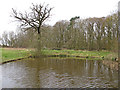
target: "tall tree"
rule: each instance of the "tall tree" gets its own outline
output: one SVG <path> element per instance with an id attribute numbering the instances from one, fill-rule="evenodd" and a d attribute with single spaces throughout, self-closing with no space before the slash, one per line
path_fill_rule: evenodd
<path id="1" fill-rule="evenodd" d="M 74 16 L 76 17 L 72 17 L 70 20 L 70 24 L 68 26 L 69 40 L 69 44 L 71 44 L 69 47 L 69 48 L 74 49 L 75 49 L 76 45 L 76 38 L 75 40 L 76 36 L 77 31 L 76 33 L 77 29 L 77 23 L 76 25 L 77 20 L 81 17 L 77 16 Z"/>
<path id="2" fill-rule="evenodd" d="M 2 45 L 4 46 L 8 46 L 9 39 L 8 38 L 8 33 L 7 32 L 3 32 L 2 37 Z"/>
<path id="3" fill-rule="evenodd" d="M 38 44 L 37 48 L 40 52 L 41 50 L 41 45 L 40 41 L 41 43 L 40 37 L 41 39 L 41 27 L 46 20 L 51 16 L 51 12 L 52 8 L 47 7 L 50 6 L 48 4 L 46 5 L 42 4 L 44 5 L 41 4 L 37 5 L 39 4 L 34 5 L 36 4 L 32 4 L 32 7 L 30 7 L 31 12 L 27 13 L 28 12 L 23 13 L 19 12 L 14 9 L 12 9 L 13 13 L 12 16 L 20 22 L 22 28 L 31 28 L 30 27 L 34 28 L 32 30 L 36 31 L 38 35 Z M 27 29 L 24 29 L 26 30 L 27 30 Z M 29 30 L 31 29 L 28 29 Z"/>
<path id="4" fill-rule="evenodd" d="M 64 45 L 66 41 L 65 35 L 67 30 L 67 27 L 69 22 L 64 20 L 56 22 L 56 24 L 54 26 L 54 34 L 56 41 L 56 48 L 60 48 L 64 47 Z"/>

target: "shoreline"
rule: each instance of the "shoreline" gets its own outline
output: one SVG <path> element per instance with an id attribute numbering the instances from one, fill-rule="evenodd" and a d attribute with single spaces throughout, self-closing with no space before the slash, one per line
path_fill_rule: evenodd
<path id="1" fill-rule="evenodd" d="M 0 65 L 5 64 L 11 62 L 22 60 L 28 58 L 30 58 L 30 55 L 29 57 L 25 57 L 21 58 L 13 59 L 5 61 L 4 60 L 1 64 L 0 62 Z"/>
<path id="2" fill-rule="evenodd" d="M 110 60 L 104 59 L 106 60 L 102 60 L 99 58 L 97 59 L 102 61 L 103 64 L 112 69 L 114 69 L 118 71 L 118 62 Z M 5 61 L 1 63 L 0 64 L 1 65 L 12 62 L 22 60 L 29 58 L 37 58 L 33 56 L 27 56 L 29 57 L 25 57 L 11 60 Z M 83 58 L 75 57 L 76 56 L 73 57 L 69 56 L 71 59 L 75 59 L 84 60 L 88 59 L 86 60 L 97 60 L 92 58 L 96 58 L 94 57 L 89 57 L 89 59 L 85 57 L 80 56 Z M 48 58 L 46 57 L 59 58 L 62 59 L 60 58 L 64 59 L 62 58 L 68 58 L 68 56 L 67 57 L 63 57 L 57 56 L 50 55 L 46 56 L 42 56 Z"/>
<path id="3" fill-rule="evenodd" d="M 113 62 L 117 62 L 118 61 L 114 61 L 107 59 L 103 59 L 99 57 L 91 56 L 87 57 L 89 56 L 73 56 L 67 55 L 69 56 L 65 55 L 42 55 L 44 56 L 40 56 L 45 58 L 46 57 L 51 57 L 56 58 L 54 57 L 59 58 L 68 58 L 79 59 L 83 59 L 87 60 L 85 59 L 90 60 L 100 60 L 104 61 L 108 60 Z M 9 60 L 5 61 L 4 60 L 1 64 L 0 62 L 0 65 L 5 64 L 11 62 L 17 61 L 29 58 L 40 58 L 40 57 L 32 56 L 31 54 L 31 56 L 19 58 Z"/>
<path id="4" fill-rule="evenodd" d="M 44 55 L 40 57 L 52 57 L 54 57 L 52 58 L 57 57 L 58 57 L 62 58 L 60 57 L 65 58 L 70 57 L 73 58 L 71 57 L 78 59 L 96 59 L 95 55 L 94 57 L 92 56 L 93 57 L 81 56 L 77 56 L 63 55 Z M 0 65 L 5 64 L 11 62 L 17 61 L 29 58 L 39 58 L 39 57 L 33 56 L 27 56 L 29 57 L 25 57 L 13 59 L 5 61 L 4 60 L 1 64 L 0 62 Z M 102 60 L 100 58 L 97 59 Z"/>
<path id="5" fill-rule="evenodd" d="M 79 50 L 68 50 L 70 49 L 64 50 L 65 49 L 61 50 L 51 50 L 45 49 L 47 50 L 42 50 L 43 53 L 42 53 L 41 57 L 52 57 L 67 58 L 81 59 L 94 60 L 108 60 L 116 62 L 118 61 L 117 53 L 106 51 L 95 51 Z M 35 54 L 34 50 L 30 49 L 20 48 L 0 48 L 0 49 L 2 52 L 2 57 L 0 57 L 0 58 L 4 60 L 0 61 L 0 64 L 4 64 L 10 62 L 21 60 L 28 58 L 38 58 L 40 57 L 36 57 Z"/>

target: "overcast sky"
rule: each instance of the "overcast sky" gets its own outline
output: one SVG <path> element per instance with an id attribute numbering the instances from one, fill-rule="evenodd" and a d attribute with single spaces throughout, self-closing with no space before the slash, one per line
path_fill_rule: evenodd
<path id="1" fill-rule="evenodd" d="M 50 7 L 54 7 L 54 9 L 52 11 L 52 16 L 49 21 L 48 24 L 53 25 L 58 21 L 61 20 L 70 20 L 70 18 L 76 16 L 80 16 L 81 18 L 94 17 L 101 17 L 109 15 L 114 11 L 116 11 L 118 7 L 118 4 L 119 0 L 0 0 L 0 36 L 3 32 L 4 31 L 15 31 L 17 28 L 18 23 L 12 22 L 14 19 L 10 17 L 11 11 L 12 13 L 12 8 L 17 9 L 19 11 L 28 11 L 30 6 L 31 6 L 31 3 L 38 3 L 36 4 L 42 3 L 49 4 Z"/>

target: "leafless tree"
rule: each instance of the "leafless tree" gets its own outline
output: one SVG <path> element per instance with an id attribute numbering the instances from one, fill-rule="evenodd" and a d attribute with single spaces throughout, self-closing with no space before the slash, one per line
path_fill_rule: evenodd
<path id="1" fill-rule="evenodd" d="M 49 18 L 50 18 L 51 14 L 51 10 L 54 8 L 50 8 L 48 4 L 46 5 L 42 4 L 44 5 L 41 4 L 37 5 L 39 4 L 34 5 L 36 4 L 32 4 L 32 7 L 30 7 L 31 12 L 27 13 L 29 12 L 22 13 L 17 11 L 18 10 L 12 9 L 13 14 L 12 15 L 14 18 L 20 22 L 22 28 L 25 28 L 25 30 L 30 30 L 26 28 L 28 28 L 32 27 L 33 29 L 32 30 L 36 31 L 38 34 L 38 39 L 39 43 L 38 41 L 38 47 L 40 48 L 37 48 L 41 50 L 40 42 L 42 41 L 40 41 L 41 35 L 41 27 L 45 21 Z"/>
<path id="2" fill-rule="evenodd" d="M 8 46 L 9 39 L 8 38 L 8 34 L 5 30 L 2 35 L 2 45 L 4 46 Z"/>
<path id="3" fill-rule="evenodd" d="M 51 16 L 51 12 L 52 8 L 47 7 L 50 6 L 48 4 L 45 6 L 41 4 L 40 5 L 36 4 L 37 5 L 33 4 L 32 3 L 32 7 L 30 7 L 31 11 L 30 13 L 25 12 L 24 14 L 20 12 L 18 12 L 14 9 L 12 8 L 13 13 L 12 16 L 20 22 L 21 22 L 21 27 L 25 27 L 23 28 L 28 27 L 26 28 L 30 27 L 34 28 L 35 32 L 36 30 L 38 34 L 40 34 L 40 30 L 43 23 L 43 22 Z"/>

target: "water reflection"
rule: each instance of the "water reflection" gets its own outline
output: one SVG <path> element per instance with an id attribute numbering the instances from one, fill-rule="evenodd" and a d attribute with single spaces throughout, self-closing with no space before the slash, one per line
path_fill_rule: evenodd
<path id="1" fill-rule="evenodd" d="M 96 87 L 105 88 L 111 87 L 114 88 L 118 86 L 118 75 L 117 71 L 115 71 L 104 66 L 101 61 L 93 60 L 80 60 L 74 59 L 76 60 L 70 59 L 60 59 L 46 58 L 42 58 L 40 59 L 34 59 L 19 61 L 6 64 L 2 65 L 3 76 L 2 85 L 3 88 L 62 88 L 60 87 L 67 88 L 85 88 L 89 87 L 92 88 Z"/>

